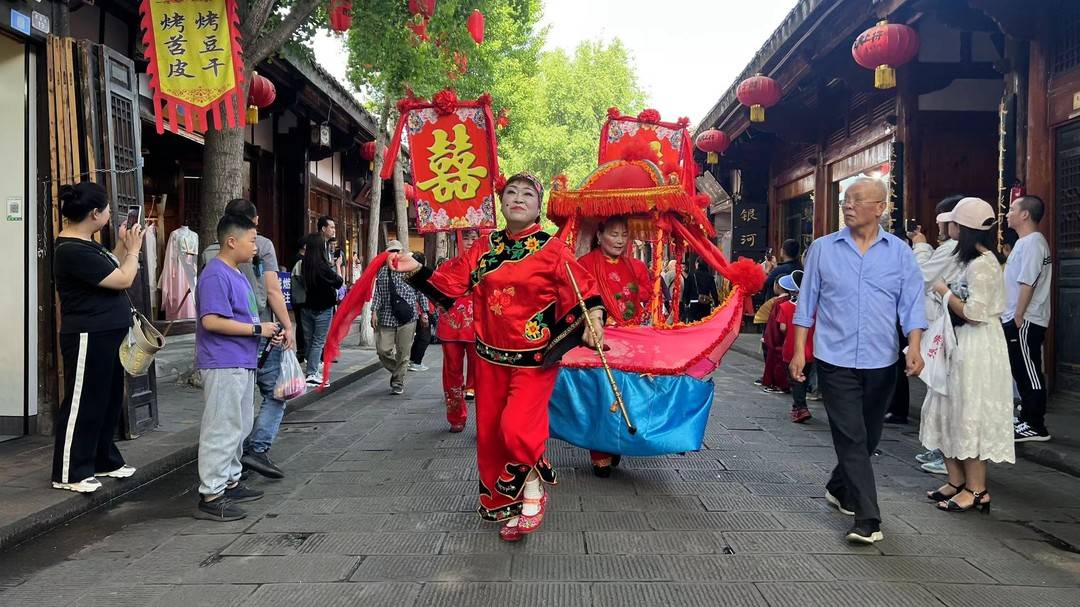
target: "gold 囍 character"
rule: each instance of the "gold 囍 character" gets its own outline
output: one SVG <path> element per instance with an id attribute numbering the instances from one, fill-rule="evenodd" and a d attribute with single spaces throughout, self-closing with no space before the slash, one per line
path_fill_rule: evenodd
<path id="1" fill-rule="evenodd" d="M 471 152 L 473 145 L 463 124 L 454 125 L 452 141 L 446 130 L 438 129 L 434 131 L 435 143 L 428 149 L 432 154 L 429 160 L 429 168 L 436 175 L 430 179 L 417 184 L 421 190 L 432 192 L 435 201 L 443 204 L 454 198 L 463 199 L 470 199 L 475 196 L 481 184 L 480 180 L 488 175 L 488 169 L 483 166 L 474 166 L 476 155 Z"/>

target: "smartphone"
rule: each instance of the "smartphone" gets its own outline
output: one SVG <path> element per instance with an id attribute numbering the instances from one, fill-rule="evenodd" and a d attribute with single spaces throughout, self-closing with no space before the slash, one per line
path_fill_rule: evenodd
<path id="1" fill-rule="evenodd" d="M 140 205 L 134 205 L 129 207 L 126 219 L 124 223 L 125 228 L 130 230 L 134 225 L 143 223 L 143 207 Z"/>
<path id="2" fill-rule="evenodd" d="M 906 220 L 906 232 L 910 234 L 916 232 L 919 227 L 915 220 L 910 218 Z"/>

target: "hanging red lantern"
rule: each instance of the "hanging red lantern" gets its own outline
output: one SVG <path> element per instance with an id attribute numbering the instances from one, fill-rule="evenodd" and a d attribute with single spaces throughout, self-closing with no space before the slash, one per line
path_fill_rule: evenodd
<path id="1" fill-rule="evenodd" d="M 782 91 L 778 82 L 772 78 L 759 73 L 740 83 L 736 91 L 736 95 L 741 104 L 750 107 L 750 121 L 756 123 L 765 121 L 765 109 L 778 103 L 782 97 Z"/>
<path id="2" fill-rule="evenodd" d="M 426 41 L 430 38 L 427 33 L 428 20 L 422 15 L 418 13 L 407 23 L 407 28 L 413 32 L 413 38 L 412 42 L 414 46 Z"/>
<path id="3" fill-rule="evenodd" d="M 429 18 L 433 16 L 435 10 L 436 0 L 409 0 L 408 5 L 409 12 L 414 15 L 418 14 L 422 15 L 426 18 Z"/>
<path id="4" fill-rule="evenodd" d="M 509 112 L 507 108 L 502 108 L 499 113 L 496 119 L 496 128 L 501 130 L 507 127 L 510 123 L 509 116 Z"/>
<path id="5" fill-rule="evenodd" d="M 416 188 L 413 184 L 405 183 L 404 186 L 404 193 L 407 201 L 413 203 L 411 202 L 416 202 L 417 198 Z"/>
<path id="6" fill-rule="evenodd" d="M 252 124 L 257 124 L 259 120 L 258 109 L 266 107 L 273 103 L 276 98 L 276 88 L 270 80 L 256 73 L 253 73 L 248 96 L 247 121 Z"/>
<path id="7" fill-rule="evenodd" d="M 330 0 L 328 8 L 329 21 L 330 29 L 336 32 L 346 32 L 351 26 L 351 16 L 352 4 L 351 0 Z"/>
<path id="8" fill-rule="evenodd" d="M 485 18 L 482 12 L 475 8 L 467 20 L 467 28 L 471 37 L 477 45 L 483 44 L 485 31 Z"/>
<path id="9" fill-rule="evenodd" d="M 895 68 L 908 62 L 916 56 L 919 50 L 920 42 L 917 32 L 909 26 L 902 24 L 892 24 L 882 20 L 856 38 L 852 47 L 852 56 L 859 65 L 867 69 L 875 70 L 875 89 L 888 89 L 896 86 Z"/>
<path id="10" fill-rule="evenodd" d="M 374 162 L 377 152 L 377 145 L 375 141 L 370 141 L 362 144 L 360 148 L 360 154 L 363 159 L 369 161 L 369 170 L 374 170 Z"/>
<path id="11" fill-rule="evenodd" d="M 695 141 L 695 145 L 699 150 L 707 153 L 707 163 L 711 165 L 717 163 L 720 154 L 724 153 L 729 146 L 731 141 L 727 134 L 717 129 L 708 129 L 698 135 Z"/>

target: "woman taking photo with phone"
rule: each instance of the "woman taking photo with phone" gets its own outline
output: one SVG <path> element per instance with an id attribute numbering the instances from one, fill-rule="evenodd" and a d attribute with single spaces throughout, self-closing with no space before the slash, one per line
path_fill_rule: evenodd
<path id="1" fill-rule="evenodd" d="M 111 214 L 105 189 L 96 183 L 84 182 L 61 188 L 59 204 L 66 225 L 57 237 L 54 258 L 54 276 L 60 302 L 60 347 L 63 359 L 64 397 L 57 419 L 52 479 L 54 488 L 86 493 L 96 491 L 102 485 L 95 477 L 129 478 L 136 469 L 126 465 L 113 440 L 120 420 L 124 388 L 124 373 L 119 356 L 119 348 L 132 322 L 131 304 L 124 291 L 133 284 L 139 268 L 139 254 L 143 241 L 143 226 L 136 223 L 129 228 L 126 222 L 119 226 L 118 244 L 111 252 L 92 238 L 110 222 Z"/>

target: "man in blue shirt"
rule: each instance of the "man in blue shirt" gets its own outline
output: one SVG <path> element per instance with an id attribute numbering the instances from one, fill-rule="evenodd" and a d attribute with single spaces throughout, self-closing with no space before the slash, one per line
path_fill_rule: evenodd
<path id="1" fill-rule="evenodd" d="M 866 177 L 857 179 L 847 190 L 842 206 L 845 228 L 815 241 L 808 252 L 799 302 L 794 319 L 795 354 L 788 369 L 794 379 L 804 381 L 804 351 L 809 326 L 815 326 L 814 355 L 838 462 L 827 485 L 826 500 L 843 513 L 855 516 L 855 523 L 846 536 L 849 541 L 871 544 L 883 538 L 871 457 L 881 437 L 884 416 L 893 395 L 896 380 L 897 320 L 910 343 L 905 362 L 907 376 L 917 375 L 923 368 L 920 346 L 922 333 L 928 326 L 925 315 L 923 278 L 911 249 L 903 241 L 882 229 L 879 221 L 888 208 L 886 187 L 881 181 Z"/>

